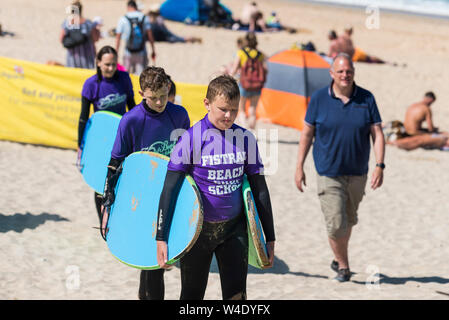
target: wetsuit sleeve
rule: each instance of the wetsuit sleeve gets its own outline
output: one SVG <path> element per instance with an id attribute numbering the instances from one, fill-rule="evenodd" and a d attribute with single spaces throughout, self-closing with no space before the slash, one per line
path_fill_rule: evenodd
<path id="1" fill-rule="evenodd" d="M 182 126 L 183 129 L 188 130 L 190 127 L 190 119 L 188 115 L 188 113 L 187 113 Z"/>
<path id="2" fill-rule="evenodd" d="M 264 175 L 256 174 L 252 175 L 248 175 L 248 181 L 250 185 L 255 201 L 259 216 L 265 236 L 267 242 L 271 241 L 275 241 L 275 235 L 273 219 L 271 203 L 270 197 L 268 189 Z"/>
<path id="3" fill-rule="evenodd" d="M 170 228 L 175 206 L 179 192 L 185 177 L 185 173 L 181 171 L 169 171 L 168 169 L 166 176 L 162 192 L 160 198 L 158 211 L 157 226 L 156 241 L 167 241 L 168 239 Z"/>
<path id="4" fill-rule="evenodd" d="M 111 158 L 107 168 L 108 168 L 107 174 L 107 178 L 109 178 L 114 174 L 115 174 L 117 170 L 123 161 L 124 160 L 120 160 L 112 158 Z"/>
<path id="5" fill-rule="evenodd" d="M 85 128 L 89 117 L 91 101 L 86 98 L 83 96 L 81 100 L 81 111 L 79 119 L 78 132 L 78 147 L 80 146 L 83 138 Z"/>
<path id="6" fill-rule="evenodd" d="M 120 166 L 123 161 L 117 159 L 111 158 L 109 163 L 107 167 L 108 168 L 107 175 L 104 188 L 103 197 L 103 205 L 107 207 L 111 206 L 115 200 L 115 187 L 121 172 Z"/>

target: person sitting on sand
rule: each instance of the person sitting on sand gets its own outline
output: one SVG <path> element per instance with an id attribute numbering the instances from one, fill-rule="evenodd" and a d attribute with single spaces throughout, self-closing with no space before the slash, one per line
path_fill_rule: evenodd
<path id="1" fill-rule="evenodd" d="M 438 130 L 433 123 L 432 116 L 431 105 L 435 102 L 436 98 L 435 94 L 431 91 L 426 92 L 422 100 L 411 105 L 408 108 L 405 115 L 404 127 L 408 135 L 416 135 L 428 133 L 437 132 Z M 423 128 L 422 126 L 425 121 L 428 128 Z"/>
<path id="2" fill-rule="evenodd" d="M 243 6 L 243 8 L 241 12 L 239 21 L 240 25 L 244 25 L 249 26 L 249 25 L 251 21 L 251 17 L 258 12 L 259 12 L 259 9 L 256 2 L 250 2 L 252 3 L 247 3 L 247 4 Z"/>
<path id="3" fill-rule="evenodd" d="M 397 121 L 390 122 L 384 125 L 384 133 L 387 137 L 387 143 L 394 145 L 402 149 L 409 150 L 413 150 L 420 147 L 430 149 L 440 149 L 449 150 L 449 132 L 439 132 L 437 128 L 434 126 L 432 118 L 431 105 L 435 102 L 436 98 L 435 94 L 431 91 L 428 92 L 426 92 L 422 100 L 409 106 L 406 112 L 404 123 Z M 421 125 L 426 122 L 427 127 L 425 128 Z"/>
<path id="4" fill-rule="evenodd" d="M 275 11 L 272 11 L 270 16 L 265 20 L 263 12 L 259 8 L 256 2 L 251 2 L 244 5 L 240 15 L 239 19 L 235 20 L 232 26 L 232 30 L 246 30 L 249 32 L 269 32 L 282 31 L 284 30 L 290 33 L 296 33 L 297 29 L 292 27 L 286 26 L 281 23 Z"/>
<path id="5" fill-rule="evenodd" d="M 265 21 L 264 23 L 266 28 L 270 30 L 277 31 L 286 31 L 290 33 L 296 33 L 298 29 L 288 26 L 284 25 L 280 20 L 277 14 L 277 12 L 273 11 L 272 11 L 270 15 Z"/>
<path id="6" fill-rule="evenodd" d="M 376 56 L 370 55 L 360 48 L 355 46 L 354 45 L 351 37 L 353 33 L 353 29 L 351 26 L 347 26 L 344 30 L 342 35 L 338 36 L 337 40 L 338 44 L 334 46 L 333 50 L 338 50 L 338 53 L 342 52 L 346 53 L 351 56 L 353 62 L 360 62 L 382 64 L 389 64 L 394 66 L 398 66 L 399 64 L 395 62 L 388 62 Z M 403 68 L 407 64 L 402 64 Z M 328 40 L 331 40 L 330 36 Z"/>
<path id="7" fill-rule="evenodd" d="M 328 56 L 333 59 L 340 53 L 344 53 L 350 56 L 353 62 L 353 58 L 355 51 L 352 40 L 351 41 L 352 27 L 347 27 L 342 35 L 338 36 L 335 30 L 330 30 L 328 33 L 328 40 L 330 41 L 329 48 Z"/>
<path id="8" fill-rule="evenodd" d="M 351 58 L 352 59 L 354 55 L 355 50 L 351 37 L 353 31 L 352 27 L 349 26 L 344 29 L 343 35 L 342 33 L 339 37 L 338 35 L 339 50 L 339 54 L 341 52 L 348 54 Z"/>
<path id="9" fill-rule="evenodd" d="M 393 141 L 386 142 L 387 143 L 408 151 L 413 150 L 418 148 L 433 149 L 440 149 L 445 151 L 449 151 L 449 140 L 447 136 L 440 134 L 421 134 L 423 135 L 410 136 L 406 137 Z"/>
<path id="10" fill-rule="evenodd" d="M 330 42 L 329 47 L 328 57 L 334 58 L 341 52 L 340 47 L 340 43 L 338 40 L 337 34 L 336 34 L 335 30 L 330 30 L 328 34 L 328 38 Z"/>
<path id="11" fill-rule="evenodd" d="M 270 30 L 271 31 L 272 29 L 267 28 L 265 23 L 263 14 L 261 11 L 257 11 L 251 16 L 250 21 L 249 27 L 248 31 L 251 32 L 257 32 L 255 31 L 262 32 L 266 32 Z"/>

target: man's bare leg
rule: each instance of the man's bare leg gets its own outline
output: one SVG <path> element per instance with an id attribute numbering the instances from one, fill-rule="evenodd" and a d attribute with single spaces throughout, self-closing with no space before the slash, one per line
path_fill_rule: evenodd
<path id="1" fill-rule="evenodd" d="M 413 150 L 418 148 L 423 147 L 438 149 L 446 145 L 448 138 L 443 135 L 439 136 L 433 136 L 430 134 L 419 135 L 410 137 L 406 137 L 392 142 L 392 144 L 402 149 L 409 150 Z"/>

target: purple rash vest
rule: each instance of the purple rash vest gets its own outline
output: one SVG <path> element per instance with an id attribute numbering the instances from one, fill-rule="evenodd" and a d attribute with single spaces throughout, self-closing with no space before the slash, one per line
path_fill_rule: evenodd
<path id="1" fill-rule="evenodd" d="M 180 171 L 190 174 L 196 182 L 202 197 L 205 221 L 222 221 L 231 219 L 242 213 L 243 208 L 242 184 L 244 174 L 250 175 L 262 173 L 263 165 L 260 159 L 257 143 L 253 133 L 237 125 L 233 124 L 230 129 L 224 131 L 214 128 L 207 115 L 182 135 L 172 152 L 168 167 L 169 171 Z"/>
<path id="2" fill-rule="evenodd" d="M 98 76 L 94 75 L 86 80 L 83 86 L 82 92 L 82 96 L 93 102 L 94 112 L 101 111 L 108 111 L 123 115 L 126 111 L 126 103 L 128 98 L 134 96 L 131 80 L 128 73 L 121 71 L 116 71 L 116 74 L 111 78 L 103 78 L 99 84 L 98 80 Z"/>
<path id="3" fill-rule="evenodd" d="M 142 102 L 124 115 L 120 121 L 117 134 L 111 154 L 111 157 L 118 160 L 122 160 L 130 154 L 139 151 L 150 151 L 169 156 L 176 142 L 178 137 L 190 127 L 190 120 L 186 109 L 181 106 L 168 102 L 164 111 L 160 113 L 152 113 L 145 108 Z M 171 137 L 172 133 L 175 129 L 181 129 L 179 132 Z"/>

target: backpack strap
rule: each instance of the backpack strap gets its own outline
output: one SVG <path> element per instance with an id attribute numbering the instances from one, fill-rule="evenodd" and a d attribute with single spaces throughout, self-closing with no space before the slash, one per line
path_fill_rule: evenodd
<path id="1" fill-rule="evenodd" d="M 145 20 L 146 16 L 144 15 L 143 15 L 141 20 L 138 23 L 142 33 L 142 37 L 143 37 L 145 43 L 145 40 L 147 40 L 146 32 L 144 24 L 145 24 Z"/>
<path id="2" fill-rule="evenodd" d="M 255 49 L 253 49 L 257 51 L 257 54 L 255 58 L 253 58 L 250 56 L 248 50 L 247 52 L 245 48 L 242 49 L 242 50 L 250 60 L 256 60 L 258 59 L 260 55 L 260 51 L 259 51 Z"/>
<path id="3" fill-rule="evenodd" d="M 140 21 L 137 17 L 135 18 L 131 18 L 126 15 L 125 16 L 125 17 L 128 21 L 132 28 L 132 23 L 134 19 L 137 19 L 138 24 L 142 30 L 143 33 L 144 31 L 144 27 L 143 29 L 144 25 L 145 15 L 141 17 L 143 18 Z"/>

